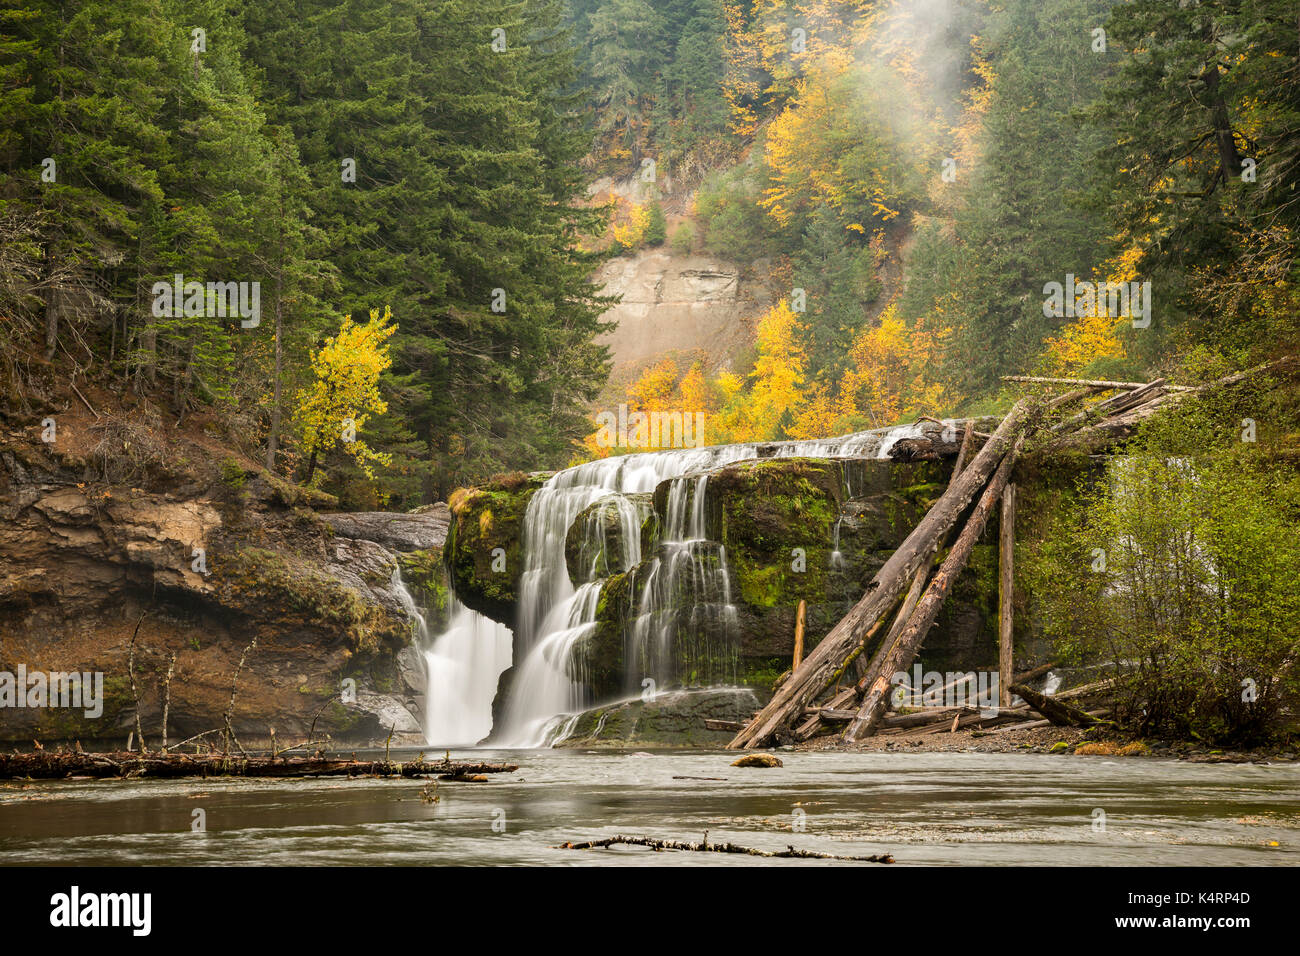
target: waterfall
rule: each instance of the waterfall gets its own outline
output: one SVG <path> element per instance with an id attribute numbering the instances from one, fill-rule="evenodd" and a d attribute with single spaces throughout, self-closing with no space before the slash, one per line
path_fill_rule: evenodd
<path id="1" fill-rule="evenodd" d="M 425 617 L 402 579 L 399 567 L 393 574 L 392 588 L 413 624 L 417 646 L 423 655 L 427 681 L 423 731 L 427 743 L 436 746 L 472 746 L 487 736 L 492 728 L 492 705 L 500 675 L 511 664 L 511 633 L 508 628 L 464 606 L 452 595 L 448 627 L 442 634 L 431 638 Z"/>
<path id="2" fill-rule="evenodd" d="M 635 691 L 647 677 L 658 687 L 681 682 L 725 683 L 734 681 L 737 661 L 735 646 L 737 612 L 730 597 L 730 581 L 724 546 L 708 538 L 706 518 L 707 474 L 672 479 L 668 495 L 664 538 L 649 566 L 626 654 L 628 691 Z M 695 664 L 695 672 L 685 669 Z"/>
<path id="3" fill-rule="evenodd" d="M 514 746 L 543 746 L 554 743 L 565 722 L 560 718 L 587 704 L 580 675 L 574 674 L 570 653 L 577 641 L 593 630 L 601 582 L 588 582 L 575 589 L 568 575 L 564 546 L 569 527 L 581 512 L 604 497 L 652 492 L 660 482 L 686 474 L 714 469 L 731 462 L 758 457 L 756 445 L 732 445 L 701 449 L 625 455 L 590 462 L 557 473 L 531 497 L 525 517 L 523 536 L 524 566 L 519 589 L 517 646 L 524 656 L 514 677 L 502 727 L 493 733 L 502 743 Z M 639 539 L 639 528 L 627 523 L 623 571 L 633 566 L 632 558 L 639 558 L 639 546 L 629 546 L 633 538 Z"/>
<path id="4" fill-rule="evenodd" d="M 573 650 L 594 628 L 602 581 L 597 576 L 639 565 L 639 525 L 624 495 L 652 492 L 661 482 L 671 480 L 664 535 L 648 568 L 627 649 L 627 682 L 635 684 L 648 675 L 657 685 L 684 680 L 708 681 L 735 678 L 734 639 L 736 609 L 732 606 L 725 550 L 707 535 L 707 473 L 734 462 L 757 458 L 822 457 L 884 457 L 897 440 L 923 434 L 916 424 L 822 440 L 755 443 L 615 456 L 579 465 L 554 474 L 531 498 L 524 520 L 522 547 L 524 557 L 516 619 L 518 660 L 500 727 L 493 728 L 494 741 L 506 746 L 543 747 L 561 740 L 580 709 L 590 704 Z M 618 508 L 625 544 L 622 568 L 597 568 L 592 550 L 591 579 L 575 587 L 569 578 L 564 545 L 570 527 L 581 512 L 603 498 Z M 680 673 L 679 666 L 685 658 L 708 663 L 704 673 Z M 692 596 L 688 606 L 677 600 L 681 594 Z M 587 527 L 584 535 L 604 533 Z"/>

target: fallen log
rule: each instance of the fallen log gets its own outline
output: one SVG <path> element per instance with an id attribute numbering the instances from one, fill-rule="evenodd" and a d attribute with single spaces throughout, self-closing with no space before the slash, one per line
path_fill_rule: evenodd
<path id="1" fill-rule="evenodd" d="M 958 574 L 964 566 L 994 507 L 999 503 L 1020 449 L 1022 436 L 1018 435 L 986 486 L 969 519 L 927 588 L 908 623 L 880 663 L 875 682 L 868 691 L 860 707 L 858 716 L 844 731 L 843 740 L 853 742 L 871 734 L 887 706 L 891 675 L 907 670 L 939 612 Z"/>
<path id="2" fill-rule="evenodd" d="M 1053 431 L 1061 433 L 1051 447 L 1076 447 L 1090 451 L 1111 445 L 1130 436 L 1141 423 L 1161 409 L 1192 395 L 1231 387 L 1257 375 L 1289 369 L 1300 363 L 1300 356 L 1286 356 L 1280 359 L 1222 377 L 1201 385 L 1173 390 L 1161 380 L 1142 386 L 1155 392 L 1147 392 L 1144 402 L 1133 402 L 1133 393 L 1129 393 L 1126 405 L 1121 402 L 1126 396 L 1117 396 L 1090 408 L 1055 427 Z M 1088 421 L 1097 418 L 1099 412 L 1104 412 L 1099 420 Z"/>
<path id="3" fill-rule="evenodd" d="M 736 732 L 743 728 L 744 724 L 738 721 L 704 718 L 704 725 L 706 730 Z"/>
<path id="4" fill-rule="evenodd" d="M 31 753 L 0 754 L 0 779 L 60 779 L 72 776 L 100 778 L 121 777 L 145 777 L 168 778 L 232 776 L 253 777 L 311 777 L 344 776 L 417 777 L 435 775 L 452 780 L 485 774 L 514 772 L 518 767 L 512 764 L 460 763 L 448 760 L 395 762 L 331 758 L 320 756 L 298 757 L 240 756 L 216 754 L 140 754 L 132 752 L 84 753 L 73 751 L 39 751 Z"/>
<path id="5" fill-rule="evenodd" d="M 1012 376 L 1002 376 L 1003 381 L 1034 384 L 1050 384 L 1071 385 L 1080 388 L 1119 390 L 1132 390 L 1142 388 L 1149 383 L 1082 379 L 1041 377 L 1037 376 Z M 1165 387 L 1171 391 L 1188 391 L 1193 390 L 1194 386 L 1169 385 Z"/>
<path id="6" fill-rule="evenodd" d="M 1052 661 L 1016 675 L 1015 676 L 1012 683 L 1025 683 L 1047 674 L 1052 669 L 1059 666 L 1059 662 Z"/>
<path id="7" fill-rule="evenodd" d="M 880 644 L 881 649 L 891 646 L 906 623 L 920 597 L 929 573 L 929 565 L 924 565 L 917 572 L 887 634 Z M 858 702 L 874 681 L 876 673 L 874 666 L 880 655 L 879 651 L 856 684 L 836 694 L 827 707 L 836 710 Z M 821 713 L 814 713 L 795 729 L 794 736 L 796 741 L 802 741 L 814 736 L 822 721 Z M 873 628 L 872 633 L 880 626 L 878 621 Z"/>
<path id="8" fill-rule="evenodd" d="M 1053 721 L 1044 719 L 1001 726 L 987 732 L 989 734 L 1000 734 L 1018 730 L 1035 729 L 1049 726 L 1053 726 Z M 1088 711 L 1088 716 L 1099 719 L 1103 718 L 1111 713 L 1110 709 L 1106 708 Z"/>
<path id="9" fill-rule="evenodd" d="M 883 727 L 904 729 L 925 726 L 931 723 L 943 722 L 967 712 L 967 707 L 953 707 L 951 708 L 935 708 L 928 711 L 912 713 L 901 715 L 890 715 L 883 718 L 879 724 Z M 854 710 L 853 718 L 858 714 Z"/>
<path id="10" fill-rule="evenodd" d="M 1116 678 L 1109 678 L 1083 685 L 1052 695 L 1053 699 L 1059 701 L 1072 699 L 1090 694 L 1104 691 L 1114 686 L 1116 682 Z"/>
<path id="11" fill-rule="evenodd" d="M 1058 726 L 1070 726 L 1089 727 L 1097 720 L 1087 713 L 1071 705 L 1032 690 L 1021 684 L 1015 684 L 1009 689 L 1028 703 L 1030 707 Z"/>
<path id="12" fill-rule="evenodd" d="M 673 840 L 659 840 L 646 837 L 630 837 L 619 835 L 602 839 L 576 843 L 568 842 L 558 845 L 555 849 L 578 850 L 600 849 L 618 845 L 643 846 L 657 851 L 668 850 L 727 853 L 773 858 L 825 859 L 862 862 L 893 863 L 894 859 L 889 853 L 869 856 L 847 856 L 803 850 L 788 846 L 786 850 L 774 852 L 727 843 L 708 843 L 706 830 L 704 841 L 699 844 Z"/>
<path id="13" fill-rule="evenodd" d="M 901 606 L 880 645 L 881 649 L 891 647 L 914 610 L 930 574 L 932 558 L 920 565 L 914 576 Z M 873 666 L 860 667 L 857 684 L 837 694 L 828 706 L 832 709 L 838 709 L 859 702 L 878 675 Z M 970 457 L 973 447 L 974 430 L 968 422 L 948 481 L 950 489 L 962 473 Z M 815 713 L 795 729 L 794 737 L 797 742 L 806 740 L 815 735 L 822 722 L 822 717 Z M 858 651 L 857 664 L 861 662 L 861 652 L 866 650 L 866 638 Z M 871 665 L 881 658 L 879 648 Z"/>

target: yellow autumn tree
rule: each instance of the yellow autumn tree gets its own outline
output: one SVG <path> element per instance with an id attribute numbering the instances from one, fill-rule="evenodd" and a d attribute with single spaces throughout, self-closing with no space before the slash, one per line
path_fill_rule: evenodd
<path id="1" fill-rule="evenodd" d="M 629 250 L 640 245 L 645 236 L 650 218 L 649 210 L 646 206 L 633 203 L 622 221 L 614 223 L 612 227 L 612 237 L 616 245 L 622 249 Z"/>
<path id="2" fill-rule="evenodd" d="M 787 301 L 783 299 L 770 309 L 759 322 L 757 336 L 759 353 L 751 378 L 753 383 L 749 398 L 753 434 L 750 440 L 778 437 L 784 420 L 794 420 L 807 398 L 808 360 L 805 345 L 806 327 L 800 322 Z"/>
<path id="3" fill-rule="evenodd" d="M 936 363 L 942 332 L 922 318 L 910 326 L 898 313 L 897 307 L 891 303 L 882 313 L 877 323 L 859 333 L 850 351 L 851 364 L 841 381 L 838 409 L 841 418 L 856 417 L 875 428 L 895 423 L 912 414 L 935 411 L 946 405 L 948 397 L 942 385 L 930 377 Z"/>
<path id="4" fill-rule="evenodd" d="M 349 317 L 344 318 L 337 335 L 327 338 L 323 346 L 310 358 L 314 379 L 307 387 L 298 391 L 296 422 L 309 457 L 306 481 L 311 482 L 320 457 L 341 442 L 345 450 L 369 478 L 374 479 L 373 465 L 389 466 L 392 456 L 372 450 L 359 436 L 370 416 L 387 412 L 387 405 L 379 389 L 380 376 L 392 365 L 387 341 L 396 331 L 389 308 L 371 310 L 368 323 L 357 324 Z"/>
<path id="5" fill-rule="evenodd" d="M 1123 359 L 1127 354 L 1119 331 L 1132 320 L 1128 315 L 1109 315 L 1107 308 L 1095 307 L 1086 315 L 1079 315 L 1061 330 L 1060 334 L 1048 339 L 1044 345 L 1042 365 L 1046 375 L 1073 376 L 1099 359 Z M 1142 253 L 1140 246 L 1131 246 L 1122 252 L 1102 270 L 1105 275 L 1104 279 L 1092 276 L 1100 289 L 1107 283 L 1131 282 L 1137 278 L 1137 265 Z"/>
<path id="6" fill-rule="evenodd" d="M 649 429 L 649 443 L 636 445 L 636 451 L 655 451 L 681 446 L 688 438 L 691 448 L 707 444 L 711 417 L 717 405 L 716 392 L 707 380 L 702 361 L 695 361 L 683 375 L 675 359 L 666 357 L 644 370 L 638 379 L 627 387 L 625 401 L 629 418 L 635 413 L 666 413 L 670 418 L 660 418 L 660 429 Z M 597 418 L 598 427 L 582 441 L 583 455 L 574 462 L 609 456 L 613 450 L 608 440 L 607 426 L 602 428 Z M 679 430 L 675 430 L 678 415 L 682 424 Z"/>

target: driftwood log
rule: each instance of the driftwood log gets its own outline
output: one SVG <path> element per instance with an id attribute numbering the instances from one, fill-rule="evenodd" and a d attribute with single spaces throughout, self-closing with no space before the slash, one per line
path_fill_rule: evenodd
<path id="1" fill-rule="evenodd" d="M 593 841 L 563 843 L 555 849 L 578 850 L 600 849 L 618 845 L 643 846 L 657 851 L 668 850 L 738 854 L 762 857 L 779 858 L 824 859 L 861 862 L 894 863 L 893 857 L 888 853 L 869 856 L 847 856 L 802 850 L 789 846 L 783 851 L 768 851 L 727 843 L 708 843 L 706 831 L 703 842 L 694 843 L 672 840 L 659 840 L 646 837 L 631 837 L 620 835 Z"/>
<path id="2" fill-rule="evenodd" d="M 1057 726 L 1068 726 L 1087 727 L 1097 722 L 1095 718 L 1088 713 L 1058 699 L 1041 694 L 1021 684 L 1015 684 L 1009 689 L 1022 698 L 1035 710 Z"/>
<path id="3" fill-rule="evenodd" d="M 842 738 L 847 742 L 859 740 L 872 733 L 888 704 L 892 675 L 909 667 L 936 618 L 958 575 L 964 567 L 993 510 L 1000 502 L 1021 444 L 1018 439 L 1002 460 L 967 522 L 918 604 L 909 622 L 877 668 L 876 679 L 863 700 L 856 718 L 845 730 Z"/>
<path id="4" fill-rule="evenodd" d="M 415 777 L 438 775 L 445 779 L 457 779 L 486 774 L 514 772 L 518 767 L 512 764 L 460 763 L 447 760 L 395 762 L 332 758 L 320 756 L 289 757 L 243 756 L 212 754 L 140 754 L 131 752 L 93 753 L 42 750 L 28 753 L 0 754 L 0 779 L 58 779 L 74 776 L 99 778 L 122 777 L 145 777 L 168 778 L 228 776 L 261 777 L 299 777 L 350 776 Z"/>

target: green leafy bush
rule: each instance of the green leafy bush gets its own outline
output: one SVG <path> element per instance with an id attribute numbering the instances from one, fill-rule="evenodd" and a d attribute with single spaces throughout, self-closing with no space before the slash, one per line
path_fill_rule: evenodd
<path id="1" fill-rule="evenodd" d="M 1062 653 L 1079 662 L 1105 663 L 1116 676 L 1116 722 L 1132 732 L 1236 743 L 1256 742 L 1277 733 L 1300 688 L 1296 657 L 1300 650 L 1300 533 L 1300 481 L 1294 471 L 1274 465 L 1259 446 L 1232 438 L 1230 431 L 1195 412 L 1178 416 L 1107 464 L 1103 480 L 1081 491 L 1080 505 L 1039 549 L 1033 564 L 1031 587 L 1044 615 L 1044 628 Z M 1201 449 L 1188 453 L 1188 443 L 1200 435 Z"/>

